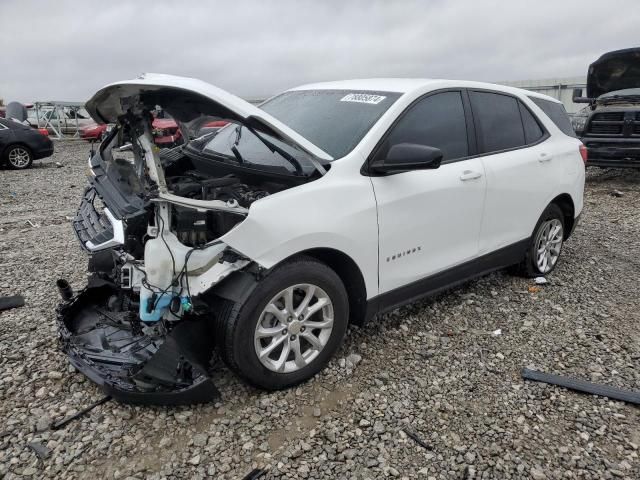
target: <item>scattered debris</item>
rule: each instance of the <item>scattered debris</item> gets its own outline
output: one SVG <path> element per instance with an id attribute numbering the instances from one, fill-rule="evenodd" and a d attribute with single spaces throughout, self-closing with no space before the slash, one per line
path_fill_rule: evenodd
<path id="1" fill-rule="evenodd" d="M 30 220 L 27 220 L 26 223 L 28 223 L 31 227 L 35 228 L 39 228 L 40 226 L 39 224 L 35 223 Z"/>
<path id="2" fill-rule="evenodd" d="M 624 194 L 622 191 L 618 190 L 614 190 L 610 192 L 610 195 L 614 197 L 619 198 L 624 196 Z"/>
<path id="3" fill-rule="evenodd" d="M 0 311 L 5 310 L 21 307 L 25 305 L 24 297 L 20 295 L 12 296 L 0 297 Z"/>
<path id="4" fill-rule="evenodd" d="M 264 476 L 267 472 L 267 470 L 263 469 L 255 468 L 244 477 L 243 480 L 255 480 L 260 478 Z"/>
<path id="5" fill-rule="evenodd" d="M 535 279 L 534 280 L 537 285 L 543 285 L 548 283 L 548 281 L 545 277 L 539 276 L 540 277 L 535 277 Z"/>
<path id="6" fill-rule="evenodd" d="M 541 290 L 540 287 L 533 285 L 528 287 L 528 292 L 531 293 L 537 293 Z"/>
<path id="7" fill-rule="evenodd" d="M 63 164 L 59 162 L 55 162 L 55 164 L 57 168 L 61 168 L 65 166 Z"/>
<path id="8" fill-rule="evenodd" d="M 111 400 L 111 396 L 108 395 L 93 403 L 81 410 L 75 414 L 67 417 L 57 422 L 54 422 L 51 426 L 51 430 L 57 430 L 62 428 L 72 421 L 86 414 L 96 407 L 105 403 L 110 400 Z"/>
<path id="9" fill-rule="evenodd" d="M 502 331 L 501 329 L 497 329 L 490 334 L 493 336 L 498 336 L 502 335 Z"/>
<path id="10" fill-rule="evenodd" d="M 39 442 L 35 441 L 27 443 L 27 447 L 31 449 L 35 453 L 39 460 L 44 460 L 50 456 L 51 450 Z"/>
<path id="11" fill-rule="evenodd" d="M 425 449 L 430 451 L 433 450 L 433 447 L 425 442 L 418 434 L 411 430 L 407 427 L 406 427 L 401 430 L 407 435 L 407 436 L 413 440 L 419 445 Z"/>
<path id="12" fill-rule="evenodd" d="M 529 380 L 551 384 L 582 392 L 605 397 L 615 400 L 619 400 L 640 405 L 640 392 L 621 389 L 604 385 L 597 384 L 574 378 L 541 372 L 524 368 L 522 371 L 522 377 Z"/>

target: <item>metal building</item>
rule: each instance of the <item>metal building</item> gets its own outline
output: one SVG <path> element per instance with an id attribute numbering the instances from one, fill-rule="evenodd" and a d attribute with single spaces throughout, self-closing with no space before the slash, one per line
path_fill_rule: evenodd
<path id="1" fill-rule="evenodd" d="M 566 77 L 562 78 L 557 78 L 534 80 L 496 82 L 504 85 L 511 86 L 533 91 L 547 95 L 562 101 L 568 113 L 572 115 L 585 107 L 585 104 L 577 104 L 572 101 L 573 94 L 573 90 L 577 88 L 582 88 L 585 95 L 586 89 L 586 77 Z"/>

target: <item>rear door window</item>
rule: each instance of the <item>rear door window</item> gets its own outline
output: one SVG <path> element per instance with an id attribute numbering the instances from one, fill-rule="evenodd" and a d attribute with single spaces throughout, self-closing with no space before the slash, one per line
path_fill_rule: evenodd
<path id="1" fill-rule="evenodd" d="M 519 101 L 514 97 L 497 93 L 474 91 L 470 91 L 469 93 L 478 136 L 479 146 L 482 153 L 488 153 L 521 147 L 527 144 L 519 107 Z"/>
<path id="2" fill-rule="evenodd" d="M 385 158 L 391 146 L 403 143 L 411 143 L 429 146 L 440 149 L 443 154 L 443 161 L 463 158 L 469 155 L 466 123 L 462 98 L 460 91 L 449 91 L 431 95 L 419 100 L 405 112 L 398 122 L 394 125 L 376 154 L 376 158 Z"/>
<path id="3" fill-rule="evenodd" d="M 573 137 L 577 136 L 573 128 L 569 117 L 565 109 L 563 104 L 531 96 L 528 98 L 533 101 L 553 122 L 562 132 L 569 136 Z"/>

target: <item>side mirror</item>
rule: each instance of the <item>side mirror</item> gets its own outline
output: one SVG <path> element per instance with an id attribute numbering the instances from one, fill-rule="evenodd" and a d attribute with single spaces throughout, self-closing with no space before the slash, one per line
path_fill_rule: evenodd
<path id="1" fill-rule="evenodd" d="M 371 166 L 373 171 L 377 173 L 399 172 L 409 170 L 424 170 L 438 168 L 442 159 L 442 152 L 439 148 L 431 147 L 414 143 L 400 143 L 391 147 L 385 159 L 374 162 Z"/>
<path id="2" fill-rule="evenodd" d="M 424 145 L 409 143 L 402 143 L 391 146 L 384 161 L 377 161 L 372 164 L 372 170 L 377 173 L 397 172 L 410 170 L 435 169 L 439 167 L 443 158 L 443 154 L 441 150 L 437 148 Z"/>
<path id="3" fill-rule="evenodd" d="M 572 101 L 575 103 L 591 103 L 593 99 L 586 97 L 582 97 L 583 88 L 576 88 L 574 89 L 573 90 Z"/>

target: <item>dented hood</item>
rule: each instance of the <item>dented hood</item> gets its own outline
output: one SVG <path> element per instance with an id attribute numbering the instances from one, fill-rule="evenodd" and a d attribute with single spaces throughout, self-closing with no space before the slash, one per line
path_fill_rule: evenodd
<path id="1" fill-rule="evenodd" d="M 587 80 L 587 96 L 590 98 L 596 98 L 606 93 L 619 90 L 640 87 L 640 48 L 631 48 L 627 49 L 615 51 L 606 53 L 589 66 Z"/>
<path id="2" fill-rule="evenodd" d="M 144 74 L 136 79 L 116 82 L 102 88 L 86 104 L 87 112 L 99 123 L 115 123 L 119 117 L 130 110 L 135 113 L 141 110 L 141 107 L 150 108 L 160 105 L 175 119 L 180 122 L 188 122 L 202 115 L 214 116 L 238 122 L 260 131 L 270 134 L 320 160 L 331 161 L 333 157 L 277 119 L 259 108 L 232 94 L 198 79 L 160 74 Z"/>

